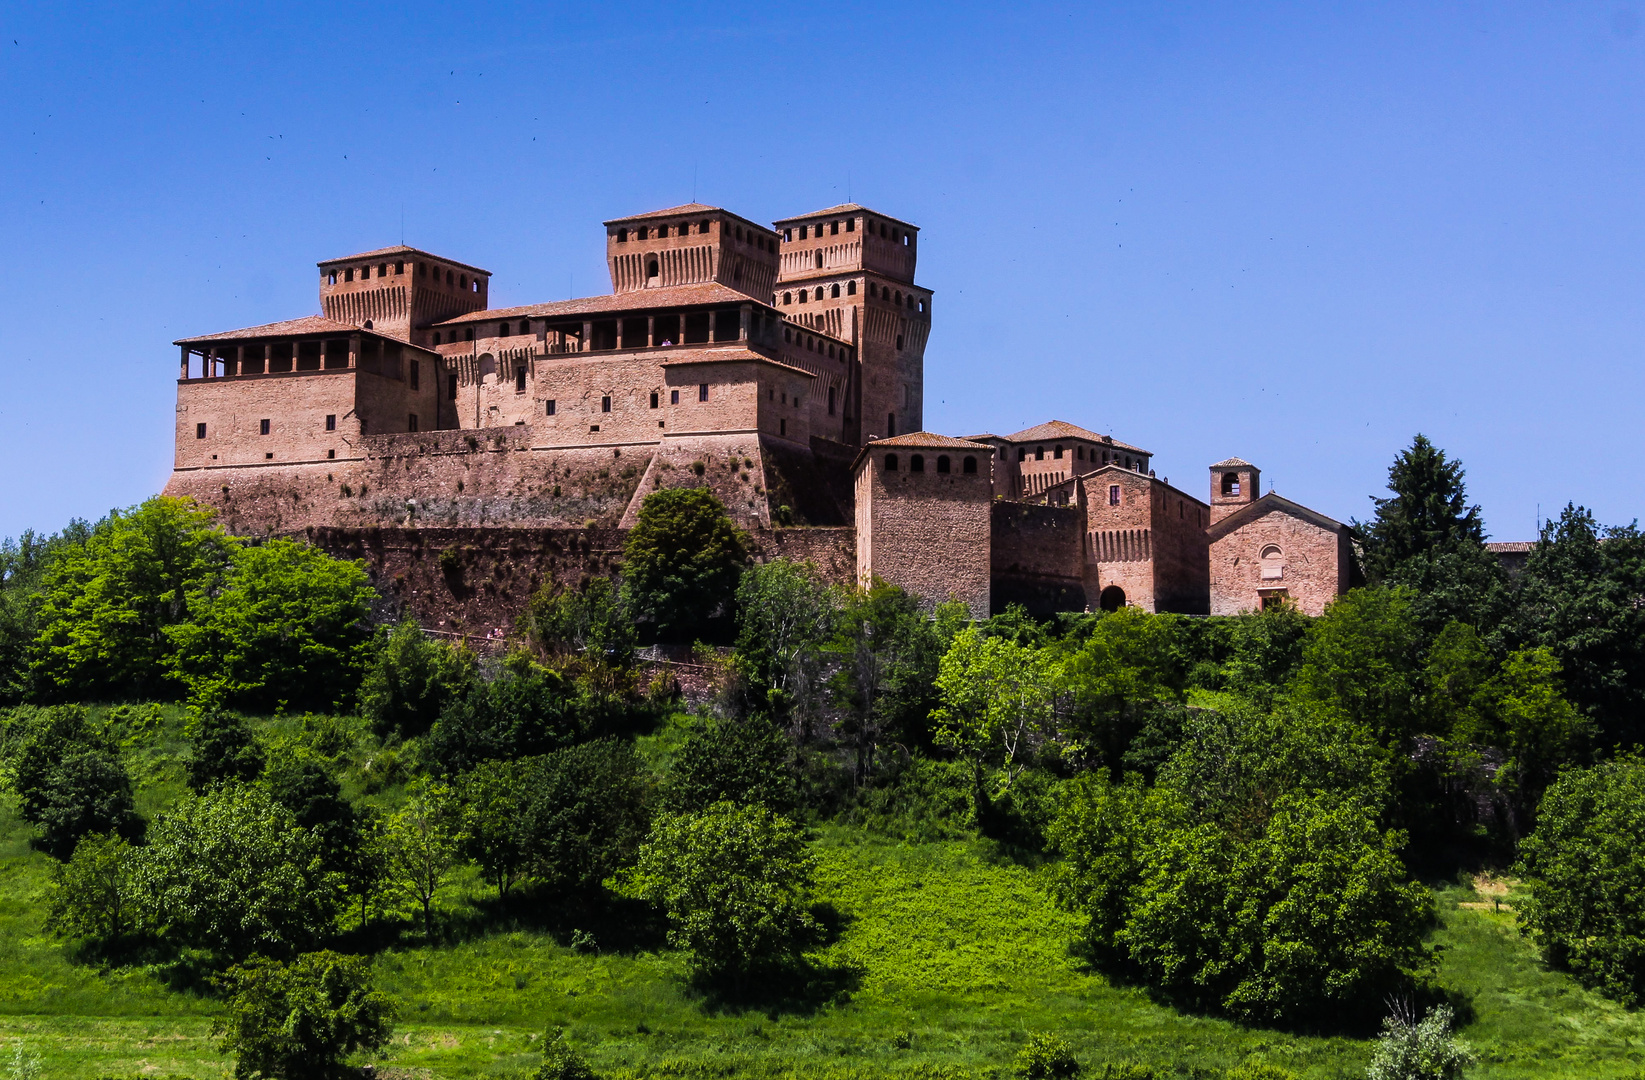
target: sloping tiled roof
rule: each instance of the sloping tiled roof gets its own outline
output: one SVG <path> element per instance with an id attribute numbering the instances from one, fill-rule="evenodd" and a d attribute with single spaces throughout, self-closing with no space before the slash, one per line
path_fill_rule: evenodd
<path id="1" fill-rule="evenodd" d="M 1214 468 L 1253 467 L 1251 463 L 1237 457 L 1232 457 L 1216 463 L 1210 467 Z"/>
<path id="2" fill-rule="evenodd" d="M 665 368 L 704 364 L 738 362 L 760 362 L 784 369 L 792 373 L 808 378 L 816 378 L 815 374 L 804 369 L 742 347 L 704 348 L 697 346 L 681 346 L 677 354 L 670 354 L 670 358 L 661 361 L 661 366 Z"/>
<path id="3" fill-rule="evenodd" d="M 421 256 L 475 272 L 489 277 L 491 272 L 481 268 L 429 252 L 403 245 L 397 245 L 391 247 L 383 248 L 319 262 L 317 266 L 322 267 L 360 260 L 406 254 Z"/>
<path id="4" fill-rule="evenodd" d="M 1343 524 L 1322 514 L 1270 492 L 1214 524 L 1207 530 L 1210 540 L 1214 542 L 1235 529 L 1267 513 L 1276 511 L 1300 518 L 1328 531 L 1339 531 L 1347 528 Z"/>
<path id="5" fill-rule="evenodd" d="M 436 326 L 456 326 L 483 321 L 523 317 L 564 317 L 583 314 L 615 313 L 687 306 L 733 303 L 752 303 L 766 308 L 770 306 L 742 292 L 714 282 L 701 283 L 594 296 L 561 301 L 474 312 L 446 320 Z"/>
<path id="6" fill-rule="evenodd" d="M 899 224 L 915 231 L 919 231 L 919 226 L 855 203 L 847 203 L 796 216 L 780 219 L 773 223 L 776 226 L 807 220 L 818 217 L 834 216 L 861 212 Z"/>
<path id="7" fill-rule="evenodd" d="M 1485 546 L 1488 551 L 1494 554 L 1523 553 L 1528 553 L 1534 549 L 1537 542 L 1529 541 L 1517 541 L 1513 542 L 1486 542 Z"/>
<path id="8" fill-rule="evenodd" d="M 888 447 L 940 448 L 964 450 L 992 451 L 991 447 L 983 444 L 939 434 L 921 431 L 897 436 L 870 440 L 869 445 L 879 448 Z"/>
<path id="9" fill-rule="evenodd" d="M 336 321 L 322 316 L 310 316 L 302 318 L 231 331 L 175 340 L 174 344 L 181 345 L 221 341 L 284 337 L 312 334 L 368 334 L 393 340 L 398 340 L 390 336 L 367 330 L 353 324 Z"/>
<path id="10" fill-rule="evenodd" d="M 689 214 L 698 214 L 708 212 L 724 212 L 722 208 L 694 202 L 678 206 L 615 218 L 602 223 L 607 226 L 626 222 Z"/>
<path id="11" fill-rule="evenodd" d="M 1084 440 L 1112 446 L 1145 456 L 1152 456 L 1150 452 L 1083 428 L 1060 420 L 1053 420 L 1005 437 L 1009 441 L 1014 443 L 1052 440 L 1060 438 Z"/>

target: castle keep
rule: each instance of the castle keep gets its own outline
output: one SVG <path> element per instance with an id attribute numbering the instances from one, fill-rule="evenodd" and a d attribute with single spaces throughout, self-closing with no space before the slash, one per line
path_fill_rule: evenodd
<path id="1" fill-rule="evenodd" d="M 259 535 L 306 532 L 334 543 L 362 530 L 508 531 L 511 537 L 628 527 L 647 493 L 666 487 L 709 487 L 769 551 L 795 548 L 770 538 L 806 526 L 808 552 L 833 546 L 860 581 L 879 576 L 934 600 L 955 595 L 981 616 L 1017 601 L 1039 612 L 1137 604 L 1149 610 L 1224 614 L 1286 599 L 1313 613 L 1347 587 L 1347 532 L 1341 524 L 1260 489 L 1258 470 L 1235 458 L 1212 467 L 1209 503 L 1154 477 L 1150 452 L 1059 420 L 1010 435 L 939 436 L 923 431 L 924 362 L 933 294 L 915 283 L 919 229 L 854 203 L 761 225 L 717 207 L 692 204 L 605 222 L 609 295 L 491 309 L 488 270 L 406 246 L 387 248 L 318 263 L 320 315 L 180 340 L 175 469 L 165 491 L 213 506 L 231 531 Z"/>

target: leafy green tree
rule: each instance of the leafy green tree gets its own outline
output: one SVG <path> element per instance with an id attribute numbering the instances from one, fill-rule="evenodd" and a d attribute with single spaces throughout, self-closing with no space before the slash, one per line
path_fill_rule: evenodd
<path id="1" fill-rule="evenodd" d="M 384 836 L 384 854 L 388 880 L 419 904 L 422 911 L 425 938 L 432 938 L 432 904 L 438 892 L 461 861 L 460 817 L 450 787 L 436 783 L 423 783 L 416 788 L 403 807 L 388 820 Z"/>
<path id="2" fill-rule="evenodd" d="M 1123 757 L 1152 710 L 1159 702 L 1181 702 L 1183 683 L 1180 665 L 1176 662 L 1171 620 L 1131 607 L 1124 607 L 1094 619 L 1083 643 L 1058 663 L 1051 677 L 1060 698 L 1057 728 L 1068 755 L 1106 764 L 1117 779 Z"/>
<path id="3" fill-rule="evenodd" d="M 1634 526 L 1601 530 L 1588 510 L 1568 505 L 1557 520 L 1548 522 L 1523 571 L 1512 633 L 1516 645 L 1549 647 L 1560 660 L 1569 701 L 1598 724 L 1602 743 L 1636 745 L 1645 739 L 1638 717 L 1645 715 L 1645 604 L 1645 536 Z"/>
<path id="4" fill-rule="evenodd" d="M 202 796 L 185 797 L 154 822 L 137 864 L 139 887 L 154 905 L 154 920 L 163 936 L 183 946 L 206 949 L 220 957 L 238 959 L 256 954 L 287 956 L 310 946 L 332 930 L 342 901 L 341 883 L 323 869 L 319 842 L 311 831 L 298 825 L 290 811 L 258 785 L 229 785 L 216 787 Z"/>
<path id="5" fill-rule="evenodd" d="M 990 768 L 998 769 L 1001 792 L 1032 762 L 1035 746 L 1053 737 L 1057 674 L 1053 657 L 1047 649 L 1021 645 L 1006 637 L 985 637 L 979 628 L 961 630 L 941 660 L 936 685 L 942 704 L 933 714 L 937 744 L 951 748 L 971 765 L 979 809 L 986 804 L 985 775 Z"/>
<path id="6" fill-rule="evenodd" d="M 194 723 L 192 734 L 193 748 L 188 763 L 187 781 L 192 790 L 199 793 L 220 782 L 251 782 L 261 775 L 265 762 L 265 755 L 249 725 L 239 715 L 213 708 L 202 711 Z"/>
<path id="7" fill-rule="evenodd" d="M 19 798 L 22 817 L 42 829 L 37 846 L 59 859 L 68 859 L 81 837 L 90 833 L 115 832 L 131 840 L 141 835 L 143 823 L 136 813 L 129 776 L 107 736 L 90 728 L 85 709 L 77 705 L 23 711 L 13 759 L 13 788 Z"/>
<path id="8" fill-rule="evenodd" d="M 1429 649 L 1424 669 L 1423 727 L 1464 742 L 1484 742 L 1489 740 L 1490 719 L 1482 713 L 1480 695 L 1492 675 L 1492 660 L 1475 628 L 1453 620 L 1439 632 Z"/>
<path id="9" fill-rule="evenodd" d="M 1353 523 L 1361 545 L 1365 573 L 1373 585 L 1410 587 L 1413 618 L 1431 634 L 1453 619 L 1479 626 L 1494 626 L 1504 613 L 1507 583 L 1499 562 L 1484 546 L 1484 526 L 1477 506 L 1467 505 L 1463 468 L 1419 433 L 1410 448 L 1397 456 L 1389 471 L 1390 498 L 1373 498 L 1377 513 L 1371 523 Z"/>
<path id="10" fill-rule="evenodd" d="M 1391 746 L 1415 734 L 1421 717 L 1415 707 L 1419 686 L 1423 638 L 1412 613 L 1413 591 L 1403 587 L 1354 589 L 1333 603 L 1315 623 L 1309 635 L 1292 689 L 1300 699 L 1331 709 L 1343 719 L 1377 733 Z"/>
<path id="11" fill-rule="evenodd" d="M 1498 784 L 1515 792 L 1523 812 L 1531 810 L 1561 768 L 1582 758 L 1594 735 L 1594 725 L 1564 699 L 1560 663 L 1548 648 L 1518 649 L 1503 660 L 1500 671 L 1487 688 L 1498 737 L 1492 742 L 1509 753 L 1498 775 Z"/>
<path id="12" fill-rule="evenodd" d="M 1109 967 L 1123 965 L 1128 957 L 1119 936 L 1129 918 L 1133 894 L 1141 885 L 1148 851 L 1159 835 L 1182 818 L 1181 809 L 1168 799 L 1150 798 L 1139 777 L 1132 775 L 1124 784 L 1114 784 L 1101 772 L 1082 775 L 1065 789 L 1063 807 L 1049 828 L 1049 846 L 1062 856 L 1054 870 L 1053 893 L 1064 906 L 1086 917 L 1080 948 L 1091 960 Z"/>
<path id="13" fill-rule="evenodd" d="M 624 599 L 637 620 L 652 624 L 661 639 L 690 642 L 700 636 L 717 613 L 730 613 L 739 577 L 747 561 L 745 536 L 733 523 L 721 501 L 705 488 L 669 488 L 647 495 L 625 543 L 623 561 Z"/>
<path id="14" fill-rule="evenodd" d="M 1454 1015 L 1450 1005 L 1436 1006 L 1419 1020 L 1400 1009 L 1385 1020 L 1382 1033 L 1374 1046 L 1371 1062 L 1367 1069 L 1367 1080 L 1458 1080 L 1476 1059 L 1471 1048 L 1452 1034 Z"/>
<path id="15" fill-rule="evenodd" d="M 547 645 L 569 650 L 601 663 L 622 667 L 632 663 L 637 642 L 634 623 L 620 590 L 607 578 L 589 578 L 577 588 L 560 588 L 549 582 L 533 597 L 529 615 L 536 638 Z"/>
<path id="16" fill-rule="evenodd" d="M 36 686 L 48 697 L 86 700 L 151 699 L 171 696 L 166 667 L 174 649 L 166 631 L 189 620 L 188 594 L 218 580 L 226 570 L 238 543 L 212 524 L 213 513 L 184 498 L 157 497 L 127 511 L 118 511 L 83 540 L 58 552 L 43 576 L 38 612 L 38 633 L 32 648 L 32 675 Z"/>
<path id="17" fill-rule="evenodd" d="M 809 910 L 816 863 L 798 826 L 760 806 L 739 807 L 725 802 L 701 813 L 664 815 L 655 824 L 630 883 L 631 891 L 658 906 L 669 919 L 669 943 L 689 951 L 691 965 L 699 977 L 739 984 L 753 973 L 794 967 L 815 937 L 818 925 Z"/>
<path id="18" fill-rule="evenodd" d="M 483 762 L 454 781 L 454 790 L 460 814 L 460 833 L 463 853 L 478 865 L 485 880 L 497 888 L 500 896 L 506 897 L 510 887 L 529 870 L 531 855 L 528 810 L 534 794 L 530 786 L 535 758 Z"/>
<path id="19" fill-rule="evenodd" d="M 867 784 L 882 742 L 891 741 L 910 748 L 930 745 L 930 715 L 938 703 L 935 683 L 944 646 L 939 627 L 921 609 L 919 598 L 876 578 L 871 587 L 849 597 L 836 622 L 836 633 L 827 650 L 836 669 L 830 681 L 830 694 L 842 713 L 835 728 L 855 755 L 853 778 L 857 785 Z"/>
<path id="20" fill-rule="evenodd" d="M 1571 971 L 1580 982 L 1632 1007 L 1645 1001 L 1645 760 L 1632 753 L 1587 769 L 1566 770 L 1548 789 L 1540 802 L 1535 830 L 1520 843 L 1518 871 L 1527 881 L 1528 896 L 1521 904 L 1520 918 L 1552 964 Z"/>
<path id="21" fill-rule="evenodd" d="M 516 656 L 495 679 L 472 682 L 466 693 L 450 702 L 428 737 L 428 755 L 443 775 L 455 775 L 484 761 L 536 755 L 571 744 L 581 733 L 573 698 L 575 690 L 562 675 Z"/>
<path id="22" fill-rule="evenodd" d="M 631 743 L 608 739 L 582 744 L 544 755 L 532 762 L 528 778 L 531 795 L 525 813 L 531 876 L 558 889 L 591 889 L 632 861 L 650 826 L 651 794 L 647 773 Z"/>
<path id="23" fill-rule="evenodd" d="M 359 561 L 340 560 L 293 540 L 277 539 L 233 551 L 231 570 L 220 589 L 193 588 L 188 597 L 189 620 L 169 627 L 167 633 L 177 646 L 173 667 L 196 701 L 268 708 L 287 703 L 295 707 L 324 709 L 355 696 L 366 661 L 370 607 L 375 594 Z"/>
<path id="24" fill-rule="evenodd" d="M 46 570 L 60 553 L 74 544 L 82 544 L 92 531 L 92 526 L 82 519 L 74 519 L 59 533 L 46 537 L 26 529 L 18 538 L 0 541 L 0 707 L 21 704 L 33 696 L 33 680 L 30 669 L 33 645 L 39 633 L 38 609 L 43 578 Z"/>
<path id="25" fill-rule="evenodd" d="M 229 995 L 226 1015 L 215 1024 L 213 1033 L 221 1037 L 220 1049 L 237 1056 L 235 1076 L 243 1080 L 261 1076 L 283 1080 L 325 1080 L 354 1074 L 343 1066 L 347 1055 L 383 1048 L 391 1037 L 398 1007 L 390 995 L 372 988 L 370 959 L 326 951 L 302 954 L 289 965 L 259 957 L 227 971 L 221 981 Z"/>
<path id="26" fill-rule="evenodd" d="M 84 836 L 69 860 L 55 868 L 46 924 L 48 929 L 62 936 L 88 939 L 104 943 L 114 942 L 132 932 L 141 920 L 143 903 L 136 884 L 134 849 L 117 833 Z"/>
<path id="27" fill-rule="evenodd" d="M 1228 655 L 1221 665 L 1220 675 L 1226 688 L 1257 699 L 1264 704 L 1271 703 L 1276 690 L 1285 686 L 1301 664 L 1306 638 L 1313 621 L 1291 605 L 1285 604 L 1255 612 L 1244 613 L 1229 621 L 1231 628 Z"/>
<path id="28" fill-rule="evenodd" d="M 327 767 L 308 751 L 287 749 L 271 758 L 263 781 L 270 794 L 290 812 L 298 825 L 310 831 L 317 841 L 319 861 L 326 872 L 347 877 L 350 873 L 363 842 L 359 812 L 343 794 L 341 784 Z"/>
<path id="29" fill-rule="evenodd" d="M 799 710 L 803 727 L 818 714 L 823 686 L 824 648 L 832 636 L 840 602 L 837 591 L 822 580 L 812 564 L 780 559 L 748 566 L 737 588 L 738 634 L 735 653 L 759 705 L 780 718 Z"/>
<path id="30" fill-rule="evenodd" d="M 780 814 L 792 814 L 797 807 L 798 795 L 795 779 L 794 748 L 788 737 L 774 724 L 758 715 L 742 720 L 705 720 L 692 730 L 671 765 L 662 790 L 663 807 L 674 812 L 702 811 L 720 802 L 764 806 Z"/>
<path id="31" fill-rule="evenodd" d="M 450 702 L 462 696 L 477 678 L 475 656 L 464 647 L 431 640 L 412 618 L 398 623 L 379 650 L 365 676 L 360 691 L 361 710 L 379 736 L 394 733 L 406 738 L 426 734 Z"/>

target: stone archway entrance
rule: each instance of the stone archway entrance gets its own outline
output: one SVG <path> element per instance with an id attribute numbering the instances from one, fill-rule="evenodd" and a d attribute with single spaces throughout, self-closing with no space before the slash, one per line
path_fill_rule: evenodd
<path id="1" fill-rule="evenodd" d="M 1113 612 L 1126 605 L 1126 596 L 1122 588 L 1116 585 L 1110 585 L 1102 590 L 1099 597 L 1099 607 L 1102 612 Z"/>

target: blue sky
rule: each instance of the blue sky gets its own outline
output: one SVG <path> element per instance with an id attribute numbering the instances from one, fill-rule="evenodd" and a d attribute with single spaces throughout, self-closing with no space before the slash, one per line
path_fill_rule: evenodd
<path id="1" fill-rule="evenodd" d="M 601 219 L 700 199 L 764 221 L 853 199 L 922 226 L 919 279 L 937 292 L 927 364 L 927 426 L 946 433 L 1006 432 L 1060 417 L 1153 450 L 1160 474 L 1202 495 L 1209 463 L 1234 454 L 1256 462 L 1277 491 L 1339 518 L 1366 517 L 1393 455 L 1420 430 L 1467 464 L 1470 492 L 1496 539 L 1530 539 L 1537 519 L 1574 500 L 1612 524 L 1639 516 L 1645 484 L 1639 449 L 1645 309 L 1645 18 L 1634 0 L 1525 3 L 945 5 L 861 4 L 549 4 L 7 5 L 0 9 L 0 186 L 4 392 L 0 394 L 0 537 L 99 514 L 159 491 L 170 469 L 177 338 L 314 313 L 317 260 L 404 241 L 493 270 L 492 301 L 500 306 L 606 291 Z"/>

